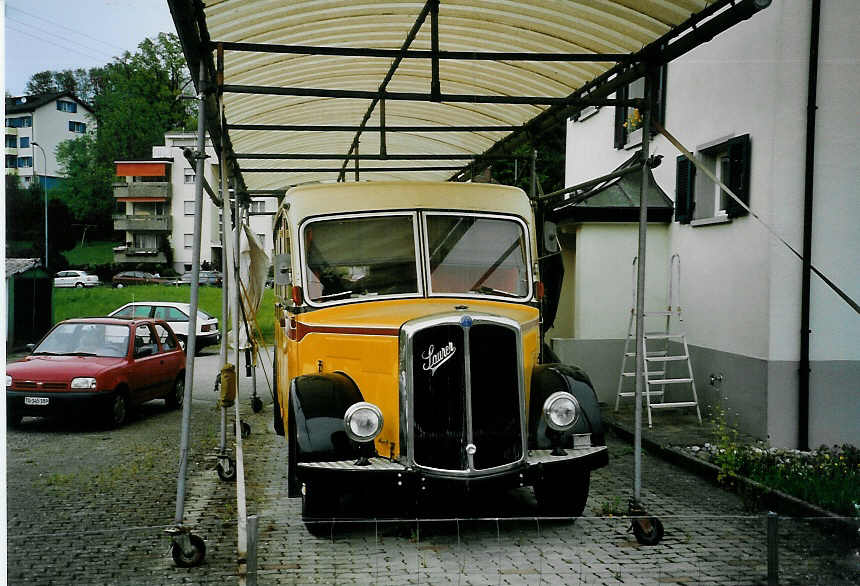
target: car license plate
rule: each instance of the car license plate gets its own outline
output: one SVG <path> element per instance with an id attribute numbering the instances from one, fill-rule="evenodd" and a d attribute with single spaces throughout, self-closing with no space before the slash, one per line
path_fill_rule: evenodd
<path id="1" fill-rule="evenodd" d="M 49 397 L 30 397 L 24 396 L 24 405 L 34 405 L 43 406 L 49 404 Z"/>

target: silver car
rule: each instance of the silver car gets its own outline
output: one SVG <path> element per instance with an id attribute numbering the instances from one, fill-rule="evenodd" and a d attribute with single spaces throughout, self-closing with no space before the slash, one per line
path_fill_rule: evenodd
<path id="1" fill-rule="evenodd" d="M 97 275 L 90 275 L 84 271 L 78 270 L 65 270 L 55 274 L 53 283 L 54 287 L 75 287 L 80 288 L 97 286 L 101 284 Z"/>
<path id="2" fill-rule="evenodd" d="M 185 349 L 189 332 L 188 327 L 190 312 L 190 304 L 186 303 L 161 301 L 141 301 L 126 304 L 110 313 L 110 317 L 133 319 L 153 318 L 166 321 L 179 339 L 181 346 Z M 221 335 L 216 318 L 198 309 L 197 322 L 196 351 L 208 346 L 220 343 Z"/>

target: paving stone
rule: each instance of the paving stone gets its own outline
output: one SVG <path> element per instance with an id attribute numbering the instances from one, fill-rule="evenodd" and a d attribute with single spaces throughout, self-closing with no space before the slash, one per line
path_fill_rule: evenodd
<path id="1" fill-rule="evenodd" d="M 243 441 L 248 513 L 259 515 L 258 584 L 495 584 L 760 584 L 766 582 L 766 528 L 762 512 L 749 512 L 739 498 L 685 471 L 644 454 L 642 499 L 650 514 L 660 517 L 667 531 L 662 542 L 653 547 L 640 546 L 629 532 L 629 520 L 604 516 L 608 512 L 623 513 L 632 487 L 633 460 L 631 446 L 610 436 L 610 466 L 593 473 L 589 503 L 583 518 L 568 523 L 535 519 L 535 501 L 530 489 L 520 489 L 476 505 L 485 519 L 449 522 L 336 524 L 333 540 L 310 537 L 300 520 L 301 502 L 286 497 L 286 443 L 272 431 L 270 397 L 260 385 L 267 407 L 257 415 L 248 408 L 248 379 L 240 376 L 242 417 L 252 425 L 252 436 Z M 198 568 L 175 568 L 168 552 L 170 541 L 163 530 L 174 523 L 180 416 L 157 401 L 143 406 L 141 414 L 121 430 L 106 432 L 92 426 L 29 419 L 7 434 L 8 530 L 8 584 L 227 584 L 236 581 L 236 485 L 219 481 L 208 458 L 217 442 L 219 421 L 213 394 L 196 390 L 210 388 L 217 370 L 217 355 L 197 358 L 185 519 L 207 542 L 206 562 Z M 855 584 L 860 571 L 857 543 L 846 543 L 806 522 L 783 520 L 780 525 L 781 584 Z"/>

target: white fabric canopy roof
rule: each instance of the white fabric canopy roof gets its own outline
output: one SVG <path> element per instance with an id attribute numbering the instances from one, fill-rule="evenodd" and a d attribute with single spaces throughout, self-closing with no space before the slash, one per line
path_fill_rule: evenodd
<path id="1" fill-rule="evenodd" d="M 621 59 L 599 62 L 451 59 L 437 61 L 442 102 L 390 99 L 395 93 L 430 94 L 432 75 L 431 59 L 408 55 L 400 62 L 386 86 L 384 82 L 394 60 L 392 56 L 376 57 L 239 51 L 229 47 L 224 52 L 224 85 L 275 88 L 375 92 L 383 88 L 390 96 L 385 101 L 385 126 L 522 126 L 552 107 L 550 103 L 482 103 L 444 100 L 445 96 L 489 96 L 567 98 L 615 66 Z M 440 0 L 438 11 L 438 50 L 443 52 L 589 54 L 633 55 L 661 38 L 667 40 L 697 18 L 730 9 L 725 0 Z M 232 43 L 400 50 L 425 6 L 425 0 L 206 0 L 202 34 L 192 24 L 196 16 L 192 0 L 168 0 L 187 55 L 213 53 L 205 41 Z M 244 130 L 228 127 L 229 138 L 247 189 L 281 189 L 305 182 L 337 180 L 339 173 L 320 169 L 341 169 L 357 132 Z M 361 179 L 444 180 L 511 133 L 511 129 L 456 132 L 429 132 L 425 130 L 385 133 L 386 154 L 428 155 L 427 160 L 360 160 Z M 361 125 L 372 101 L 367 97 L 334 97 L 322 95 L 260 95 L 227 90 L 224 95 L 227 125 Z M 425 18 L 408 49 L 429 52 L 433 48 L 431 16 Z M 247 159 L 242 154 L 339 154 L 339 160 Z M 363 156 L 380 154 L 381 132 L 365 130 L 360 136 L 359 152 Z M 369 168 L 408 168 L 418 166 L 450 167 L 442 170 L 371 172 Z M 380 126 L 380 104 L 376 105 L 365 124 Z M 258 172 L 254 169 L 307 169 L 299 172 Z M 347 178 L 352 181 L 354 161 L 348 163 Z M 193 57 L 188 60 L 196 79 Z M 203 39 L 195 48 L 195 34 Z"/>

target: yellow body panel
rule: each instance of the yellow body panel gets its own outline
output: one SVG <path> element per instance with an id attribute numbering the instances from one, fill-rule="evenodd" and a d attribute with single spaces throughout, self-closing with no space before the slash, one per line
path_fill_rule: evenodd
<path id="1" fill-rule="evenodd" d="M 456 311 L 455 306 L 468 305 L 467 314 L 487 313 L 507 317 L 520 323 L 523 334 L 523 359 L 527 405 L 532 370 L 538 359 L 538 309 L 528 305 L 470 299 L 426 299 L 396 300 L 351 304 L 326 308 L 294 316 L 298 330 L 310 329 L 300 340 L 289 340 L 281 333 L 278 342 L 281 356 L 286 353 L 288 365 L 284 369 L 279 362 L 279 394 L 282 411 L 286 414 L 286 402 L 289 390 L 288 382 L 292 377 L 320 372 L 342 372 L 355 381 L 365 400 L 375 404 L 382 410 L 385 424 L 376 442 L 377 453 L 386 456 L 399 456 L 399 387 L 398 370 L 399 328 L 404 322 L 420 317 Z M 312 331 L 316 328 L 339 329 L 343 331 Z"/>

